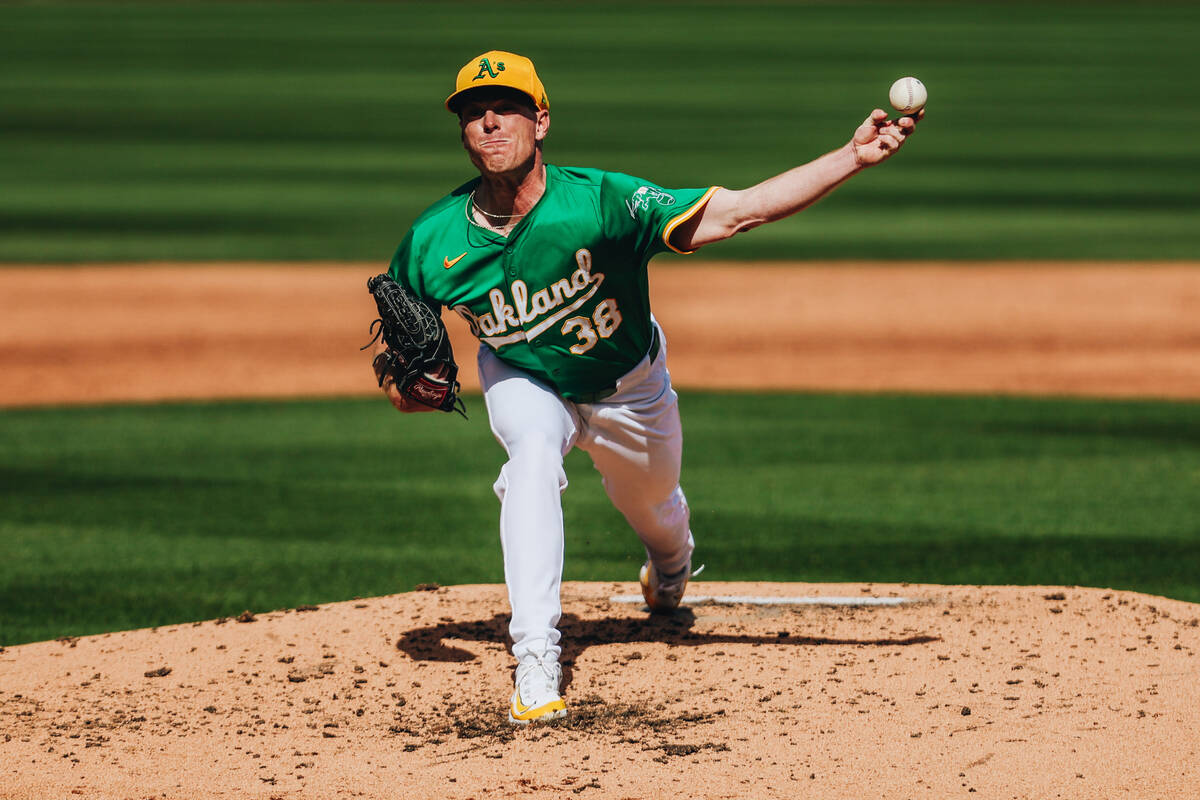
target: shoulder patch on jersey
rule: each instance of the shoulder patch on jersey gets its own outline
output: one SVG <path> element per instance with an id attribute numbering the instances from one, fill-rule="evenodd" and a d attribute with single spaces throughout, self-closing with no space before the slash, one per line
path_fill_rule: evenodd
<path id="1" fill-rule="evenodd" d="M 631 218 L 636 219 L 636 211 L 648 209 L 651 201 L 663 206 L 671 206 L 676 202 L 674 197 L 664 191 L 651 186 L 643 185 L 637 189 L 626 202 Z"/>

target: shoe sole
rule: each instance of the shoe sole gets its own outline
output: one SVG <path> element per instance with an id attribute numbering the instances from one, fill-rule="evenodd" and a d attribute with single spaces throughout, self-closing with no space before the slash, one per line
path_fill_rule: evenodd
<path id="1" fill-rule="evenodd" d="M 671 614 L 677 610 L 689 580 L 685 579 L 679 598 L 674 604 L 668 605 L 656 604 L 656 594 L 650 583 L 650 566 L 648 562 L 642 565 L 639 574 L 639 581 L 641 585 L 644 600 L 652 613 L 663 614 Z"/>
<path id="2" fill-rule="evenodd" d="M 511 724 L 520 725 L 527 725 L 531 723 L 541 723 L 563 718 L 567 716 L 566 702 L 560 699 L 544 705 L 536 709 L 530 709 L 519 716 L 514 716 L 511 704 L 508 713 L 508 720 Z"/>

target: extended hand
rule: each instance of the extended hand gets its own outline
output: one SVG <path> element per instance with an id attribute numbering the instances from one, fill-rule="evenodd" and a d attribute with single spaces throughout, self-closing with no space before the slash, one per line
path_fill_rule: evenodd
<path id="1" fill-rule="evenodd" d="M 860 167 L 871 166 L 882 162 L 898 151 L 906 139 L 915 129 L 916 122 L 923 118 L 925 112 L 923 108 L 914 116 L 906 116 L 895 121 L 887 119 L 887 113 L 881 109 L 875 109 L 865 121 L 856 129 L 851 142 L 856 161 Z"/>

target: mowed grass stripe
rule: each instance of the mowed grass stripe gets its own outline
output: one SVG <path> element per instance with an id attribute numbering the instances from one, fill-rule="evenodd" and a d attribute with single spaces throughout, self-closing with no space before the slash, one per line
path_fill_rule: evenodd
<path id="1" fill-rule="evenodd" d="M 0 38 L 0 262 L 144 259 L 386 259 L 420 210 L 472 175 L 451 116 L 440 109 L 454 73 L 467 57 L 499 45 L 535 56 L 555 105 L 549 160 L 626 171 L 670 186 L 746 186 L 840 145 L 899 74 L 917 74 L 931 89 L 930 118 L 899 161 L 856 179 L 800 219 L 758 230 L 700 254 L 712 258 L 939 258 L 1193 258 L 1200 249 L 1200 143 L 1179 133 L 1200 124 L 1191 50 L 1200 11 L 1194 4 L 962 3 L 557 4 L 541 3 L 105 3 L 8 5 Z"/>
<path id="2" fill-rule="evenodd" d="M 502 582 L 493 481 L 503 459 L 474 396 L 471 422 L 442 415 L 401 416 L 381 401 L 367 399 L 272 403 L 216 403 L 5 411 L 0 414 L 0 643 L 4 644 L 405 591 L 420 583 Z M 1200 404 L 965 397 L 794 394 L 736 395 L 684 392 L 681 401 L 685 430 L 684 477 L 702 560 L 713 579 L 1094 585 L 1137 590 L 1200 602 L 1200 492 Z M 635 536 L 608 502 L 585 454 L 568 457 L 566 579 L 632 580 L 643 557 Z"/>

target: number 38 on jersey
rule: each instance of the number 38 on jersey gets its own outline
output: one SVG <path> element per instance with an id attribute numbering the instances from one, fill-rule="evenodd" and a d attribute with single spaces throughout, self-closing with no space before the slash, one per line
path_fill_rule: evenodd
<path id="1" fill-rule="evenodd" d="M 572 332 L 578 336 L 579 342 L 570 346 L 568 350 L 578 355 L 584 354 L 593 348 L 599 340 L 610 338 L 623 321 L 615 299 L 609 298 L 599 303 L 590 317 L 580 316 L 572 317 L 565 321 L 560 332 L 565 336 Z"/>

